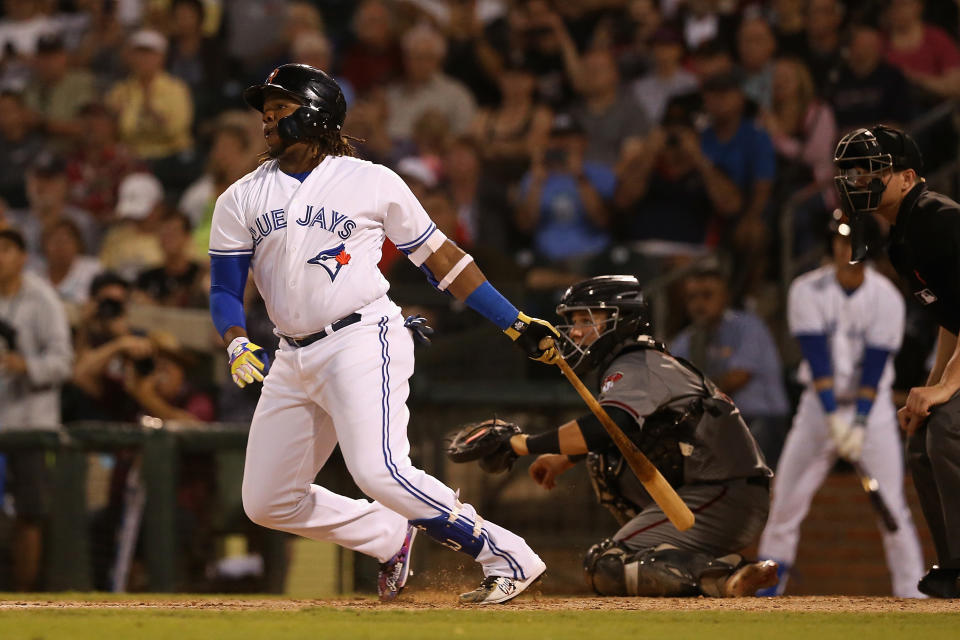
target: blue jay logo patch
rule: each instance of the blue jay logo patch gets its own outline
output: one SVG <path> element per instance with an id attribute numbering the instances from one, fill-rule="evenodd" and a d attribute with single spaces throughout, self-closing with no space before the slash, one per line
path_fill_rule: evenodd
<path id="1" fill-rule="evenodd" d="M 341 268 L 349 263 L 351 258 L 350 254 L 346 253 L 344 242 L 335 247 L 319 252 L 316 256 L 308 260 L 307 263 L 321 266 L 327 271 L 332 281 L 334 281 Z"/>

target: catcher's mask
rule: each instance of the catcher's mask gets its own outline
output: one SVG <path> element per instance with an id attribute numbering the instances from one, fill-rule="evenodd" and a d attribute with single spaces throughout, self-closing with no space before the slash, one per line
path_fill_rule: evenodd
<path id="1" fill-rule="evenodd" d="M 594 277 L 569 287 L 563 295 L 556 309 L 557 313 L 565 322 L 556 326 L 561 336 L 560 348 L 563 357 L 578 374 L 584 374 L 598 366 L 620 343 L 650 331 L 648 306 L 637 278 L 624 275 Z M 574 323 L 573 316 L 578 310 L 590 314 L 588 323 Z M 589 344 L 582 344 L 585 340 L 582 334 L 593 329 L 597 337 Z M 582 335 L 578 338 L 570 334 L 575 328 Z"/>
<path id="2" fill-rule="evenodd" d="M 277 131 L 281 138 L 289 143 L 322 136 L 326 131 L 340 131 L 346 115 L 346 104 L 342 91 L 336 81 L 321 70 L 304 64 L 286 64 L 274 69 L 263 84 L 248 87 L 243 93 L 244 100 L 252 107 L 263 113 L 266 94 L 270 89 L 280 91 L 300 102 L 302 106 L 277 122 Z"/>
<path id="3" fill-rule="evenodd" d="M 916 144 L 910 136 L 902 131 L 881 125 L 868 129 L 863 128 L 852 131 L 841 138 L 835 150 L 834 161 L 838 170 L 835 181 L 842 210 L 849 219 L 852 248 L 851 262 L 859 262 L 865 258 L 870 248 L 864 220 L 878 208 L 887 185 L 886 179 L 895 172 L 913 168 L 919 175 L 922 169 L 922 157 Z"/>

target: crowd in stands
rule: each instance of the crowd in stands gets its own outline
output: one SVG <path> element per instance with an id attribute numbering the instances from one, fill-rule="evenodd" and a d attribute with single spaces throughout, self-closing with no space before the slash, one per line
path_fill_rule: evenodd
<path id="1" fill-rule="evenodd" d="M 586 276 L 631 270 L 644 280 L 710 256 L 730 268 L 693 277 L 669 333 L 693 322 L 675 344 L 738 397 L 745 412 L 784 431 L 790 409 L 781 386 L 783 369 L 774 339 L 753 339 L 764 330 L 761 318 L 729 307 L 754 309 L 782 280 L 780 254 L 813 255 L 827 246 L 826 226 L 834 206 L 832 152 L 841 132 L 879 122 L 906 125 L 960 95 L 957 3 L 914 0 L 67 0 L 3 0 L 0 18 L 0 228 L 16 232 L 0 242 L 20 251 L 32 286 L 54 288 L 72 329 L 72 370 L 41 381 L 32 365 L 10 360 L 13 344 L 0 347 L 0 403 L 16 391 L 9 381 L 25 374 L 37 387 L 63 387 L 60 420 L 136 420 L 141 414 L 199 421 L 248 419 L 257 396 L 221 385 L 166 335 L 137 332 L 128 320 L 129 307 L 136 304 L 201 310 L 207 307 L 207 245 L 215 199 L 227 186 L 256 167 L 263 147 L 259 114 L 245 107 L 239 94 L 283 63 L 300 62 L 323 68 L 338 81 L 349 104 L 345 130 L 362 158 L 388 165 L 404 178 L 447 236 L 475 255 L 492 280 L 546 293 L 542 317 L 549 317 L 553 292 Z M 956 138 L 949 115 L 919 137 L 931 170 L 956 160 Z M 388 242 L 380 266 L 392 281 L 429 286 Z M 275 344 L 262 304 L 252 286 L 246 299 L 251 337 L 260 344 Z M 0 319 L 17 324 L 17 295 L 5 286 L 18 260 L 4 264 L 0 245 Z M 454 306 L 430 317 L 441 333 L 471 326 Z M 732 341 L 721 359 L 707 347 L 707 331 Z M 785 202 L 810 184 L 812 196 L 783 219 Z M 780 243 L 783 224 L 792 226 L 792 247 Z M 211 326 L 210 352 L 221 355 Z M 0 409 L 0 429 L 13 418 Z"/>

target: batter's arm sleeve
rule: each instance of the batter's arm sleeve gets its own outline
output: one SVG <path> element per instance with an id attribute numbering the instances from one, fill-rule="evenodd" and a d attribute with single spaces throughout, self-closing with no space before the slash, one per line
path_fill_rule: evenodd
<path id="1" fill-rule="evenodd" d="M 245 328 L 243 305 L 243 293 L 255 245 L 254 237 L 244 223 L 243 212 L 238 197 L 236 183 L 217 198 L 212 221 L 209 253 L 211 260 L 210 310 L 214 324 L 222 337 L 231 326 Z"/>
<path id="2" fill-rule="evenodd" d="M 865 422 L 874 402 L 880 380 L 885 370 L 889 358 L 899 350 L 905 328 L 905 304 L 899 291 L 885 277 L 878 275 L 878 293 L 875 306 L 877 310 L 876 319 L 867 325 L 866 346 L 863 353 L 861 378 L 857 393 L 856 412 L 858 421 Z"/>

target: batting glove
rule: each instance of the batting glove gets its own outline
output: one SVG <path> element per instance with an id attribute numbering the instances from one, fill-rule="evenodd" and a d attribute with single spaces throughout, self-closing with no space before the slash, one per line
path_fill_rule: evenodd
<path id="1" fill-rule="evenodd" d="M 430 336 L 435 332 L 432 328 L 426 324 L 427 320 L 425 317 L 417 315 L 410 315 L 405 318 L 404 326 L 410 330 L 415 343 L 419 345 L 429 346 L 431 342 Z"/>
<path id="2" fill-rule="evenodd" d="M 851 427 L 849 423 L 835 413 L 831 413 L 827 415 L 827 420 L 830 436 L 838 452 L 848 437 Z"/>
<path id="3" fill-rule="evenodd" d="M 256 381 L 263 381 L 264 377 L 263 373 L 267 370 L 269 362 L 268 357 L 264 349 L 253 343 L 246 337 L 241 336 L 234 339 L 228 347 L 230 371 L 234 383 L 241 388 Z"/>
<path id="4" fill-rule="evenodd" d="M 560 337 L 558 331 L 547 321 L 530 317 L 520 311 L 517 318 L 504 332 L 524 350 L 529 358 L 548 364 L 554 364 L 560 356 L 557 347 Z"/>
<path id="5" fill-rule="evenodd" d="M 838 446 L 838 453 L 847 460 L 851 462 L 856 462 L 861 458 L 865 435 L 866 430 L 864 421 L 861 420 L 861 416 L 857 416 L 845 439 L 842 444 Z"/>

